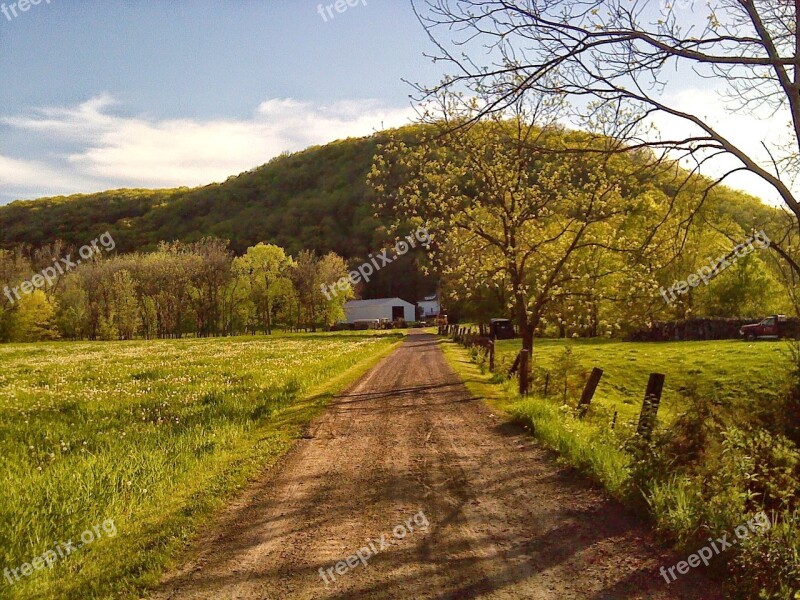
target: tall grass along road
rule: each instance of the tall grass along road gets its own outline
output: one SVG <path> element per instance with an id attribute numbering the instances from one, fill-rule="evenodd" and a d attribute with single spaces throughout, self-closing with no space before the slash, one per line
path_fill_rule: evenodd
<path id="1" fill-rule="evenodd" d="M 645 598 L 652 599 L 714 599 L 713 586 L 691 573 L 668 586 L 659 574 L 659 566 L 675 564 L 680 558 L 658 548 L 645 526 L 573 471 L 560 466 L 518 428 L 505 424 L 469 393 L 446 362 L 436 339 L 428 334 L 413 334 L 394 354 L 384 359 L 312 424 L 307 438 L 298 443 L 269 476 L 251 487 L 197 543 L 192 559 L 166 577 L 154 599 L 454 598 L 555 599 Z"/>

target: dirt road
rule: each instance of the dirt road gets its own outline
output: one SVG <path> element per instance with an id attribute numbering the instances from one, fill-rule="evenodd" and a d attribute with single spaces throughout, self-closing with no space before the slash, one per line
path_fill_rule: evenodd
<path id="1" fill-rule="evenodd" d="M 660 565 L 670 567 L 683 558 L 659 550 L 644 527 L 631 515 L 569 469 L 560 466 L 527 435 L 490 414 L 480 400 L 473 399 L 447 364 L 434 336 L 415 333 L 399 350 L 381 362 L 311 426 L 309 433 L 280 464 L 249 490 L 198 543 L 195 559 L 166 578 L 155 599 L 187 599 L 426 598 L 569 599 L 717 599 L 692 573 L 669 585 L 659 574 Z M 358 551 L 364 559 L 345 562 Z"/>

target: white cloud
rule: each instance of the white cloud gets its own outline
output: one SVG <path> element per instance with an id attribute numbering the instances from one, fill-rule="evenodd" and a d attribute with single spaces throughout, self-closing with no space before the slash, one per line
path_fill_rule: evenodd
<path id="1" fill-rule="evenodd" d="M 27 197 L 49 194 L 97 191 L 109 187 L 155 187 L 194 186 L 219 181 L 264 163 L 284 151 L 293 151 L 347 137 L 368 135 L 385 127 L 399 126 L 409 122 L 414 113 L 411 108 L 390 108 L 373 101 L 347 101 L 324 107 L 289 99 L 273 99 L 263 102 L 249 119 L 217 119 L 205 121 L 186 119 L 159 120 L 145 117 L 124 117 L 112 113 L 117 101 L 105 94 L 73 107 L 47 107 L 22 115 L 0 117 L 0 124 L 24 132 L 34 140 L 41 139 L 42 148 L 65 144 L 76 149 L 63 155 L 29 161 L 8 157 L 0 159 L 0 182 Z"/>
<path id="2" fill-rule="evenodd" d="M 99 183 L 97 181 L 59 170 L 43 162 L 35 161 L 21 160 L 6 156 L 0 154 L 0 184 L 6 194 L 25 196 L 31 188 L 31 182 L 38 182 L 36 189 L 39 190 L 38 195 L 59 194 L 76 190 L 91 189 Z"/>
<path id="3" fill-rule="evenodd" d="M 103 113 L 104 109 L 115 104 L 114 99 L 107 95 L 103 95 L 92 99 L 75 107 L 46 107 L 33 110 L 29 116 L 0 116 L 0 123 L 15 129 L 21 130 L 46 138 L 44 142 L 53 140 L 88 143 L 98 141 L 104 132 L 112 131 L 115 125 L 115 117 Z"/>

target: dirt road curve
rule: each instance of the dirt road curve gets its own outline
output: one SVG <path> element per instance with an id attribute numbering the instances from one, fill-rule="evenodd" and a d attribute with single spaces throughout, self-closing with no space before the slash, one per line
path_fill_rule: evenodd
<path id="1" fill-rule="evenodd" d="M 391 356 L 380 363 L 312 425 L 307 436 L 276 468 L 250 489 L 199 542 L 197 558 L 166 578 L 155 599 L 246 599 L 367 598 L 628 599 L 715 599 L 707 583 L 688 575 L 668 586 L 658 572 L 660 565 L 673 566 L 680 558 L 660 551 L 636 519 L 568 469 L 559 466 L 527 436 L 490 414 L 480 400 L 473 399 L 447 364 L 433 335 L 415 334 Z M 339 563 L 363 548 L 366 563 Z"/>

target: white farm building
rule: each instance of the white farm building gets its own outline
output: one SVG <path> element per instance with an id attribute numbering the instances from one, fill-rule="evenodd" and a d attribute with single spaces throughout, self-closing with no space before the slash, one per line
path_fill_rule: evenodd
<path id="1" fill-rule="evenodd" d="M 415 305 L 403 300 L 399 298 L 382 298 L 384 299 L 361 300 L 348 301 L 344 306 L 347 323 L 353 323 L 357 321 L 372 319 L 387 319 L 391 322 L 402 318 L 407 322 L 411 322 L 416 321 L 416 310 Z"/>
<path id="2" fill-rule="evenodd" d="M 417 304 L 421 311 L 423 319 L 424 318 L 438 317 L 440 313 L 440 304 L 438 300 L 438 294 L 427 296 L 422 300 L 417 303 Z"/>

